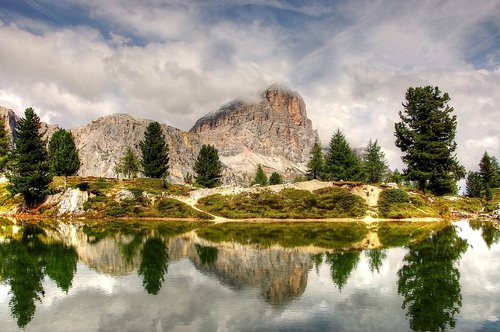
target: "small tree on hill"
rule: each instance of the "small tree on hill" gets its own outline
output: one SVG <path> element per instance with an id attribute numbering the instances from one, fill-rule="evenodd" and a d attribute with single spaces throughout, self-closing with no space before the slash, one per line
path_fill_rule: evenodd
<path id="1" fill-rule="evenodd" d="M 401 173 L 398 169 L 395 169 L 394 171 L 389 174 L 387 178 L 387 182 L 391 182 L 400 185 L 403 183 L 404 179 L 403 175 Z"/>
<path id="2" fill-rule="evenodd" d="M 11 141 L 5 129 L 5 127 L 3 121 L 0 121 L 0 172 L 4 172 L 6 168 L 8 158 L 11 148 Z"/>
<path id="3" fill-rule="evenodd" d="M 406 103 L 402 103 L 405 110 L 398 112 L 402 122 L 395 123 L 396 146 L 400 148 L 404 155 L 402 159 L 406 166 L 405 174 L 408 180 L 417 182 L 420 190 L 425 191 L 428 187 L 434 194 L 441 195 L 456 192 L 456 181 L 465 175 L 465 170 L 458 162 L 454 153 L 457 147 L 455 138 L 457 123 L 456 116 L 452 116 L 453 108 L 447 105 L 450 99 L 447 93 L 442 94 L 438 87 L 425 87 L 409 88 L 406 93 Z"/>
<path id="4" fill-rule="evenodd" d="M 139 162 L 138 158 L 130 146 L 129 146 L 123 156 L 115 167 L 114 171 L 118 175 L 122 174 L 128 178 L 137 177 L 137 173 L 138 173 L 140 169 Z"/>
<path id="5" fill-rule="evenodd" d="M 218 150 L 214 146 L 210 145 L 202 145 L 196 161 L 195 163 L 194 170 L 197 174 L 195 178 L 197 183 L 205 187 L 212 188 L 217 186 L 221 184 L 222 170 L 222 165 L 219 159 Z"/>
<path id="6" fill-rule="evenodd" d="M 157 178 L 161 178 L 166 176 L 168 172 L 169 152 L 168 146 L 167 144 L 160 125 L 158 122 L 151 122 L 148 126 L 144 134 L 144 140 L 140 142 L 140 147 L 142 155 L 141 163 L 145 177 Z"/>
<path id="7" fill-rule="evenodd" d="M 283 179 L 281 175 L 278 173 L 277 172 L 273 172 L 269 178 L 269 184 L 272 185 L 281 184 L 283 183 Z"/>
<path id="8" fill-rule="evenodd" d="M 388 171 L 388 167 L 384 152 L 383 152 L 378 144 L 377 140 L 374 141 L 370 140 L 367 145 L 364 152 L 363 159 L 363 167 L 367 183 L 379 183 L 383 181 L 384 177 Z"/>
<path id="9" fill-rule="evenodd" d="M 311 158 L 308 164 L 307 177 L 310 179 L 322 179 L 324 176 L 325 166 L 325 162 L 320 143 L 317 139 L 311 151 Z"/>
<path id="10" fill-rule="evenodd" d="M 252 185 L 257 184 L 264 186 L 268 184 L 268 180 L 266 175 L 261 165 L 259 164 L 257 168 L 256 174 L 253 181 L 252 180 Z"/>
<path id="11" fill-rule="evenodd" d="M 66 189 L 67 183 L 67 177 L 76 174 L 80 166 L 80 161 L 78 156 L 78 152 L 71 133 L 63 129 L 58 129 L 52 136 L 49 142 L 48 149 L 48 154 L 50 163 L 50 167 L 53 174 L 61 176 L 64 176 L 64 189 Z"/>
<path id="12" fill-rule="evenodd" d="M 19 120 L 16 135 L 17 138 L 10 169 L 8 190 L 14 194 L 20 193 L 28 206 L 32 206 L 43 199 L 47 194 L 47 190 L 52 178 L 50 171 L 50 167 L 47 156 L 47 152 L 41 135 L 39 131 L 41 126 L 40 119 L 31 107 L 25 110 L 25 117 Z"/>
<path id="13" fill-rule="evenodd" d="M 483 156 L 479 164 L 480 169 L 479 172 L 482 178 L 485 187 L 495 188 L 500 186 L 500 168 L 497 159 L 494 157 L 489 156 L 487 152 L 484 152 Z"/>
<path id="14" fill-rule="evenodd" d="M 362 176 L 362 171 L 359 159 L 348 143 L 345 137 L 340 130 L 337 130 L 331 139 L 329 146 L 329 152 L 326 158 L 326 169 L 328 173 L 328 177 L 332 180 L 339 181 L 339 180 L 350 181 L 354 181 L 361 180 Z"/>
<path id="15" fill-rule="evenodd" d="M 467 176 L 466 179 L 466 195 L 469 197 L 481 197 L 481 193 L 483 188 L 483 180 L 479 172 L 474 172 L 470 171 Z"/>

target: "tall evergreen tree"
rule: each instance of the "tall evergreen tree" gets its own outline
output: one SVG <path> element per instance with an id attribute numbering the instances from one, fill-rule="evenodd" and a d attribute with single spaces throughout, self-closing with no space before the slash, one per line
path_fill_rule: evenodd
<path id="1" fill-rule="evenodd" d="M 139 161 L 137 156 L 134 152 L 130 146 L 129 146 L 123 156 L 115 167 L 115 171 L 118 175 L 122 174 L 128 178 L 136 177 L 140 169 Z"/>
<path id="2" fill-rule="evenodd" d="M 388 165 L 384 153 L 379 145 L 377 140 L 374 141 L 370 140 L 367 145 L 364 152 L 363 159 L 363 167 L 365 176 L 368 183 L 378 183 L 382 182 L 388 171 Z"/>
<path id="3" fill-rule="evenodd" d="M 331 139 L 329 146 L 329 151 L 326 159 L 326 163 L 325 167 L 329 178 L 336 181 L 342 180 L 349 181 L 357 181 L 362 179 L 362 172 L 360 160 L 352 149 L 341 131 L 337 130 Z"/>
<path id="4" fill-rule="evenodd" d="M 144 134 L 144 140 L 140 142 L 140 147 L 142 155 L 141 165 L 142 165 L 144 175 L 147 177 L 158 178 L 162 178 L 168 174 L 169 150 L 165 138 L 160 125 L 158 122 L 151 122 L 148 126 Z"/>
<path id="5" fill-rule="evenodd" d="M 64 187 L 66 190 L 67 182 L 67 177 L 76 174 L 80 166 L 80 162 L 77 149 L 71 133 L 63 129 L 58 129 L 52 136 L 49 142 L 48 148 L 48 152 L 51 170 L 54 175 L 64 176 Z"/>
<path id="6" fill-rule="evenodd" d="M 5 129 L 5 127 L 3 121 L 0 121 L 0 172 L 4 172 L 5 170 L 8 158 L 11 148 L 11 141 Z"/>
<path id="7" fill-rule="evenodd" d="M 485 187 L 493 188 L 500 187 L 500 168 L 498 162 L 495 157 L 491 157 L 487 152 L 484 152 L 483 156 L 479 164 L 480 169 L 479 172 L 482 178 Z"/>
<path id="8" fill-rule="evenodd" d="M 261 165 L 259 164 L 256 171 L 256 174 L 253 181 L 252 180 L 252 185 L 256 184 L 260 185 L 265 186 L 268 184 L 268 179 Z"/>
<path id="9" fill-rule="evenodd" d="M 395 123 L 396 146 L 400 148 L 404 155 L 402 159 L 406 166 L 405 174 L 408 180 L 417 182 L 419 189 L 423 191 L 428 187 L 434 193 L 440 195 L 456 192 L 456 181 L 465 175 L 465 170 L 458 162 L 454 153 L 457 146 L 455 140 L 457 122 L 456 117 L 451 115 L 453 108 L 447 105 L 450 99 L 447 93 L 442 94 L 438 87 L 425 87 L 409 88 L 406 93 L 406 103 L 403 103 L 404 111 L 398 112 L 402 122 Z"/>
<path id="10" fill-rule="evenodd" d="M 481 197 L 481 192 L 483 188 L 483 180 L 479 172 L 473 172 L 469 171 L 467 176 L 466 179 L 466 195 L 470 197 Z"/>
<path id="11" fill-rule="evenodd" d="M 27 205 L 31 206 L 43 199 L 46 196 L 48 187 L 52 179 L 50 172 L 50 167 L 47 156 L 47 152 L 41 135 L 39 131 L 41 126 L 40 120 L 32 108 L 25 109 L 25 117 L 19 120 L 18 127 L 16 130 L 16 146 L 13 152 L 13 161 L 10 167 L 12 172 L 8 175 L 9 181 L 8 190 L 14 194 L 20 193 L 24 198 Z"/>
<path id="12" fill-rule="evenodd" d="M 317 139 L 311 151 L 311 158 L 308 164 L 307 177 L 310 179 L 322 179 L 324 176 L 325 166 L 325 162 L 320 143 Z"/>
<path id="13" fill-rule="evenodd" d="M 205 187 L 212 188 L 217 186 L 221 184 L 222 169 L 222 165 L 219 159 L 218 150 L 214 146 L 210 145 L 202 145 L 196 161 L 195 163 L 194 170 L 197 174 L 196 178 L 196 182 L 201 185 Z"/>

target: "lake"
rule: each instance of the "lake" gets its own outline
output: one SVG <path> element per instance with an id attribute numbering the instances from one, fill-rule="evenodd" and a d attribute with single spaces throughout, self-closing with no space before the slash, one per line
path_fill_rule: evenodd
<path id="1" fill-rule="evenodd" d="M 57 222 L 18 222 L 2 219 L 0 225 L 0 331 L 370 331 L 500 331 L 500 233 L 491 222 L 463 221 L 447 224 L 398 223 L 365 225 L 361 223 L 232 225 L 178 222 L 91 221 Z"/>

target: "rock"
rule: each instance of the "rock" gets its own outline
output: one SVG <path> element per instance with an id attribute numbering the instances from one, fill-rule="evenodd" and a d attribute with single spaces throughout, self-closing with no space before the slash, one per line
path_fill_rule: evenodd
<path id="1" fill-rule="evenodd" d="M 117 192 L 115 196 L 115 201 L 129 200 L 133 200 L 135 197 L 133 193 L 131 191 L 127 190 L 121 190 Z"/>
<path id="2" fill-rule="evenodd" d="M 202 144 L 212 144 L 218 149 L 223 168 L 223 185 L 249 184 L 259 163 L 270 173 L 277 171 L 289 180 L 305 173 L 311 149 L 318 136 L 307 116 L 305 104 L 299 93 L 277 85 L 272 85 L 263 93 L 259 102 L 249 103 L 237 100 L 223 106 L 218 110 L 208 114 L 198 120 L 190 131 L 186 132 L 167 125 L 161 125 L 169 147 L 169 179 L 175 183 L 183 182 L 187 173 L 194 174 L 193 167 Z M 143 138 L 144 132 L 151 120 L 137 119 L 126 114 L 115 114 L 102 117 L 82 127 L 71 129 L 79 154 L 81 165 L 78 176 L 91 176 L 115 177 L 114 168 L 129 145 L 139 155 L 139 143 Z M 14 137 L 19 117 L 11 110 L 0 107 L 0 116 L 6 126 L 8 132 Z M 59 126 L 42 123 L 41 133 L 46 141 Z"/>
<path id="3" fill-rule="evenodd" d="M 493 218 L 500 219 L 500 204 L 499 202 L 496 208 L 497 209 L 493 211 L 491 215 L 492 215 Z"/>
<path id="4" fill-rule="evenodd" d="M 58 205 L 59 208 L 58 213 L 58 217 L 67 214 L 76 215 L 80 215 L 85 212 L 83 207 L 84 203 L 88 201 L 89 196 L 88 192 L 84 191 L 80 191 L 79 189 L 68 189 L 58 197 L 60 201 Z"/>

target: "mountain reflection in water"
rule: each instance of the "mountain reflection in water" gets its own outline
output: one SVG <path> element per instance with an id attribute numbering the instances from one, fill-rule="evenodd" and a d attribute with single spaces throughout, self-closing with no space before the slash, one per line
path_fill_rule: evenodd
<path id="1" fill-rule="evenodd" d="M 480 329 L 495 330 L 499 328 L 500 296 L 499 276 L 500 256 L 498 225 L 481 221 L 434 225 L 400 223 L 366 227 L 356 223 L 350 230 L 345 224 L 251 225 L 215 225 L 205 222 L 196 223 L 180 222 L 40 222 L 36 223 L 1 220 L 0 225 L 0 315 L 6 331 L 27 330 L 64 330 L 64 326 L 70 326 L 72 330 L 175 330 L 177 326 L 189 326 L 189 330 L 351 330 L 355 329 L 431 331 Z M 83 321 L 61 314 L 61 305 L 68 302 L 75 313 L 85 309 L 88 313 Z M 365 240 L 375 234 L 387 248 L 375 247 Z M 97 292 L 94 283 L 99 278 L 101 289 L 107 282 L 113 285 L 107 293 Z M 145 313 L 157 315 L 153 320 L 139 320 Z M 471 270 L 469 264 L 477 264 L 484 259 L 489 260 Z M 471 285 L 478 279 L 484 280 L 484 285 Z"/>

